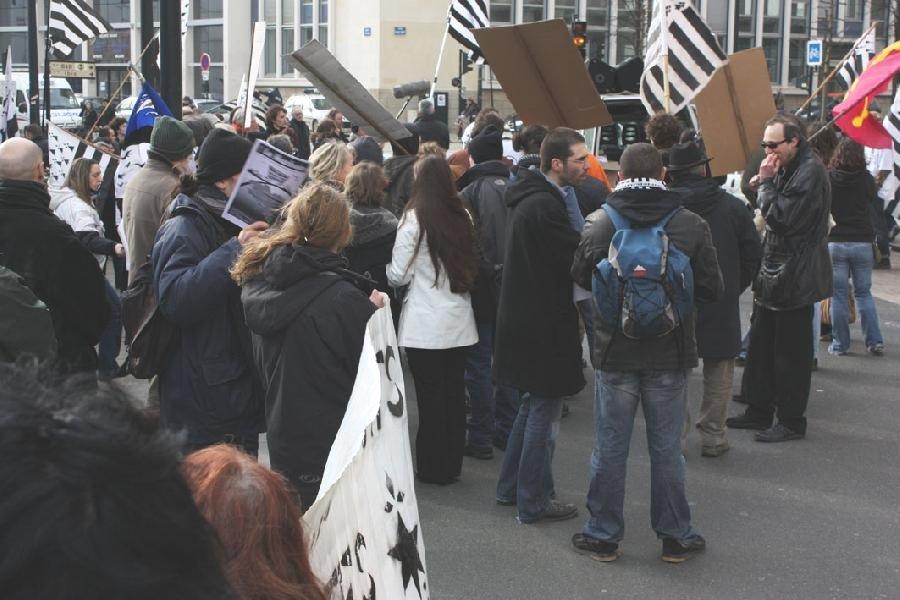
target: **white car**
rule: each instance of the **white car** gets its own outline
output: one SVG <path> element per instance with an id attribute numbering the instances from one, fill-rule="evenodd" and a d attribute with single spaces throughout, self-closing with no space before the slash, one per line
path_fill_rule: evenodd
<path id="1" fill-rule="evenodd" d="M 130 118 L 134 105 L 137 99 L 137 96 L 130 96 L 123 99 L 118 105 L 116 109 L 115 114 L 117 117 L 121 117 L 127 120 Z"/>
<path id="2" fill-rule="evenodd" d="M 330 103 L 320 94 L 308 93 L 291 95 L 284 104 L 290 119 L 292 110 L 295 105 L 300 105 L 303 110 L 303 119 L 309 126 L 311 132 L 315 132 L 320 122 L 326 118 L 329 111 L 332 107 Z"/>

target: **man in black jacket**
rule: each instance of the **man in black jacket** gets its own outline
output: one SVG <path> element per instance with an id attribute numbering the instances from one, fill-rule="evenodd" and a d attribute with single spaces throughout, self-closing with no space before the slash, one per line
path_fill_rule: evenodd
<path id="1" fill-rule="evenodd" d="M 107 322 L 110 310 L 107 302 L 103 277 L 95 257 L 78 240 L 70 227 L 56 217 L 49 209 L 50 198 L 43 179 L 44 169 L 41 151 L 34 143 L 23 138 L 13 138 L 0 145 L 0 264 L 19 274 L 25 283 L 50 310 L 58 342 L 57 368 L 62 372 L 95 371 L 97 367 L 97 356 L 94 349 Z"/>
<path id="2" fill-rule="evenodd" d="M 437 142 L 444 150 L 449 149 L 449 130 L 446 124 L 438 120 L 435 114 L 434 106 L 431 100 L 424 99 L 419 102 L 418 111 L 418 115 L 414 122 L 413 127 L 422 144 L 429 142 Z"/>
<path id="3" fill-rule="evenodd" d="M 824 167 L 804 138 L 802 126 L 791 116 L 777 115 L 768 121 L 762 145 L 767 156 L 760 166 L 757 178 L 759 207 L 766 220 L 762 266 L 753 284 L 756 307 L 745 371 L 747 409 L 744 414 L 727 420 L 728 427 L 759 430 L 754 439 L 761 442 L 779 442 L 804 438 L 806 429 L 805 412 L 809 394 L 813 361 L 813 304 L 832 295 L 832 268 L 827 246 L 828 224 L 831 202 L 830 183 Z M 772 425 L 776 411 L 778 422 Z"/>
<path id="4" fill-rule="evenodd" d="M 510 170 L 502 161 L 502 134 L 495 126 L 488 126 L 470 141 L 468 151 L 476 165 L 464 173 L 457 181 L 457 186 L 470 210 L 478 233 L 480 252 L 479 276 L 472 294 L 472 301 L 478 330 L 479 342 L 468 351 L 466 370 L 466 382 L 472 407 L 468 425 L 468 440 L 465 449 L 465 455 L 485 460 L 493 457 L 492 443 L 504 448 L 518 408 L 519 394 L 513 389 L 503 385 L 493 386 L 491 369 L 500 281 L 503 266 L 508 208 L 503 199 L 509 187 Z"/>
<path id="5" fill-rule="evenodd" d="M 735 360 L 740 351 L 741 331 L 739 297 L 751 283 L 758 270 L 761 256 L 761 245 L 750 211 L 741 201 L 724 190 L 709 176 L 708 159 L 695 142 L 674 145 L 670 150 L 668 171 L 674 190 L 682 193 L 684 207 L 702 217 L 709 225 L 724 283 L 724 293 L 718 301 L 697 306 L 696 336 L 699 356 L 703 359 L 703 395 L 698 426 L 702 437 L 702 456 L 717 457 L 730 449 L 724 433 L 728 401 L 731 397 Z M 692 428 L 689 406 L 685 409 L 684 441 Z"/>
<path id="6" fill-rule="evenodd" d="M 517 505 L 519 522 L 571 519 L 578 513 L 575 506 L 552 499 L 553 490 L 551 462 L 564 397 L 578 393 L 585 384 L 580 364 L 581 349 L 578 332 L 578 318 L 573 296 L 573 285 L 569 271 L 579 235 L 571 225 L 565 199 L 572 185 L 584 176 L 588 152 L 582 136 L 571 129 L 559 128 L 550 132 L 541 145 L 541 170 L 520 170 L 518 178 L 505 195 L 510 208 L 494 352 L 494 373 L 498 383 L 512 387 L 522 392 L 522 402 L 510 435 L 497 487 L 497 502 L 504 505 Z"/>
<path id="7" fill-rule="evenodd" d="M 310 154 L 310 132 L 309 127 L 303 119 L 303 108 L 299 105 L 295 105 L 292 109 L 292 117 L 289 123 L 290 127 L 294 130 L 297 138 L 297 144 L 295 150 L 297 157 L 308 161 Z"/>

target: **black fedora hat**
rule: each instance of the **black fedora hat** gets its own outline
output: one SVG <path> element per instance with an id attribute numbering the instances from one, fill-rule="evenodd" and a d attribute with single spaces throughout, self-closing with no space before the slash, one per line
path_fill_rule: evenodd
<path id="1" fill-rule="evenodd" d="M 692 168 L 700 165 L 709 163 L 712 159 L 706 156 L 696 142 L 687 142 L 674 145 L 668 150 L 668 164 L 666 168 L 670 172 L 680 171 Z"/>

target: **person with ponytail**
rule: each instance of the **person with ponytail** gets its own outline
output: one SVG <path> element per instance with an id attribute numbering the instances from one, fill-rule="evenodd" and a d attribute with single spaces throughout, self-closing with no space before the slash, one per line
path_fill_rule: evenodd
<path id="1" fill-rule="evenodd" d="M 241 295 L 246 322 L 250 330 L 256 367 L 264 384 L 268 450 L 272 468 L 286 477 L 299 493 L 304 509 L 316 499 L 328 455 L 349 401 L 356 375 L 367 323 L 374 311 L 384 305 L 385 295 L 373 290 L 374 282 L 349 271 L 341 253 L 351 239 L 350 206 L 343 193 L 325 182 L 312 182 L 281 210 L 280 226 L 247 243 L 230 272 L 234 280 L 243 288 Z"/>
<path id="2" fill-rule="evenodd" d="M 57 216 L 71 227 L 79 241 L 95 255 L 102 267 L 106 257 L 124 257 L 125 250 L 123 245 L 105 237 L 105 229 L 94 203 L 93 195 L 99 190 L 103 180 L 103 174 L 98 162 L 92 159 L 78 158 L 73 161 L 62 188 L 50 190 L 51 194 L 50 208 Z M 110 318 L 101 337 L 98 349 L 98 372 L 101 379 L 110 379 L 123 374 L 116 360 L 121 348 L 122 320 L 121 315 L 121 301 L 117 291 L 109 282 L 104 279 L 107 302 L 110 308 Z"/>
<path id="3" fill-rule="evenodd" d="M 478 258 L 474 226 L 456 191 L 449 166 L 442 156 L 430 155 L 419 158 L 414 167 L 412 195 L 400 223 L 387 275 L 389 283 L 394 286 L 409 286 L 399 324 L 398 343 L 405 348 L 413 376 L 419 410 L 419 426 L 416 442 L 417 476 L 425 483 L 451 484 L 460 476 L 465 442 L 465 364 L 468 348 L 479 341 L 470 296 L 478 270 Z"/>

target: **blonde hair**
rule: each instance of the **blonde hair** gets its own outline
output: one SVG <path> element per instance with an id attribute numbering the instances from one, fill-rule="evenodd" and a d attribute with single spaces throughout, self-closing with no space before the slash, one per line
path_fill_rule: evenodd
<path id="1" fill-rule="evenodd" d="M 446 159 L 446 150 L 436 142 L 426 142 L 420 146 L 417 154 L 420 157 L 435 155 Z"/>
<path id="2" fill-rule="evenodd" d="M 348 163 L 352 163 L 353 159 L 352 153 L 346 145 L 342 142 L 335 141 L 326 143 L 322 145 L 313 152 L 309 160 L 310 168 L 310 175 L 313 181 L 336 181 L 339 173 Z"/>
<path id="3" fill-rule="evenodd" d="M 349 242 L 352 235 L 349 203 L 342 192 L 323 182 L 313 182 L 281 209 L 282 224 L 249 241 L 243 248 L 230 273 L 233 280 L 242 285 L 260 273 L 268 256 L 279 247 L 295 243 L 323 249 L 341 251 Z"/>

